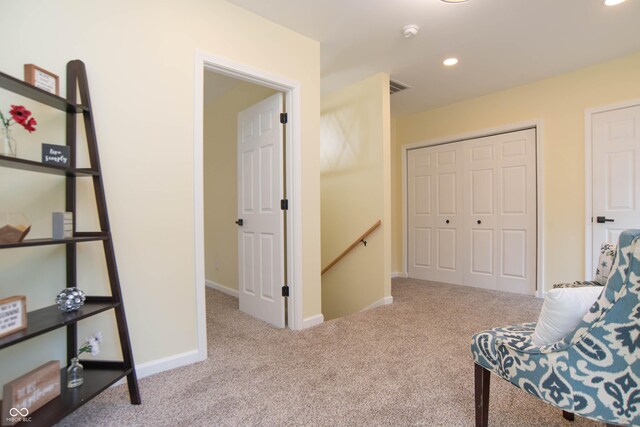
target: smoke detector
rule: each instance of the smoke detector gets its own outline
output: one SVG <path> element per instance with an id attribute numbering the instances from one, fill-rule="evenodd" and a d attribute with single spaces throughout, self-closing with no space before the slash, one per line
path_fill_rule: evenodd
<path id="1" fill-rule="evenodd" d="M 403 36 L 408 39 L 413 38 L 418 34 L 419 28 L 417 25 L 408 25 L 403 28 Z"/>

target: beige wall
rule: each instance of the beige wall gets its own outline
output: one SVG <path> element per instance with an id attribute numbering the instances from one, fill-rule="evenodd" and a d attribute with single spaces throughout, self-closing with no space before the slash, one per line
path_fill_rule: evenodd
<path id="1" fill-rule="evenodd" d="M 542 122 L 541 138 L 543 147 L 544 209 L 543 235 L 544 282 L 546 290 L 555 282 L 581 279 L 584 275 L 585 203 L 584 139 L 585 135 L 585 110 L 614 103 L 640 98 L 640 53 L 541 81 L 398 119 L 398 138 L 401 145 L 409 144 L 535 120 Z M 394 191 L 401 194 L 401 168 L 397 161 L 394 165 L 395 186 Z M 394 240 L 394 261 L 398 262 L 402 252 L 402 234 Z M 401 217 L 402 207 L 399 203 L 393 207 L 396 216 Z"/>
<path id="2" fill-rule="evenodd" d="M 326 266 L 359 236 L 378 220 L 382 220 L 382 226 L 367 238 L 367 246 L 358 246 L 322 277 L 322 310 L 326 320 L 354 313 L 390 295 L 390 152 L 389 77 L 385 74 L 378 74 L 341 90 L 322 97 L 321 136 L 321 181 L 322 265 Z"/>
<path id="3" fill-rule="evenodd" d="M 402 263 L 402 209 L 398 210 L 399 205 L 401 208 L 402 198 L 402 191 L 397 191 L 398 188 L 402 189 L 402 183 L 401 170 L 402 166 L 401 159 L 401 146 L 398 137 L 398 119 L 392 118 L 390 123 L 391 127 L 391 151 L 390 155 L 391 175 L 391 230 L 392 246 L 391 272 L 401 274 L 404 270 Z"/>
<path id="4" fill-rule="evenodd" d="M 205 238 L 205 279 L 233 290 L 238 290 L 238 249 L 237 226 L 234 222 L 238 218 L 237 209 L 237 114 L 254 104 L 274 94 L 275 90 L 240 81 L 238 85 L 222 96 L 204 106 L 204 192 Z"/>
<path id="5" fill-rule="evenodd" d="M 61 92 L 65 93 L 65 65 L 70 59 L 82 59 L 87 65 L 112 229 L 136 364 L 189 353 L 196 349 L 196 319 L 194 259 L 194 57 L 197 50 L 301 83 L 301 98 L 302 242 L 302 256 L 303 317 L 315 316 L 321 313 L 320 276 L 319 131 L 320 86 L 319 44 L 222 0 L 196 0 L 185 3 L 163 0 L 92 2 L 77 0 L 30 0 L 17 3 L 3 2 L 0 27 L 7 36 L 0 38 L 0 71 L 22 78 L 24 63 L 34 63 L 61 76 Z M 0 261 L 0 297 L 27 293 L 30 310 L 51 304 L 57 292 L 64 286 L 64 252 L 61 248 L 47 247 L 3 252 Z M 0 172 L 0 197 L 2 209 L 24 211 L 35 222 L 34 235 L 50 233 L 50 212 L 64 206 L 60 179 L 4 170 Z M 65 356 L 60 331 L 0 353 L 0 383 L 53 358 Z M 79 286 L 91 292 L 104 292 L 104 265 L 100 245 L 81 245 Z M 64 135 L 64 119 L 61 113 L 48 111 L 37 116 L 41 129 L 32 136 L 36 142 L 45 142 L 47 123 Z M 96 224 L 89 196 L 91 182 L 82 181 L 80 210 L 87 230 Z M 112 335 L 111 315 L 81 322 L 81 338 L 96 330 Z M 116 343 L 110 338 L 103 346 L 105 357 L 115 352 Z M 0 109 L 20 100 L 3 94 Z M 39 159 L 39 147 L 24 154 Z"/>

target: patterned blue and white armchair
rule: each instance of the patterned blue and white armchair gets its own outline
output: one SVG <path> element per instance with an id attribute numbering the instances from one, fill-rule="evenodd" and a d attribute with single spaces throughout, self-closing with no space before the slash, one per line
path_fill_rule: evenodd
<path id="1" fill-rule="evenodd" d="M 531 337 L 535 328 L 535 323 L 503 327 L 477 333 L 473 338 L 471 348 L 475 363 L 476 426 L 488 426 L 488 416 L 490 372 L 495 374 L 531 394 L 563 410 L 564 418 L 573 419 L 573 414 L 604 422 L 608 425 L 640 426 L 640 230 L 627 230 L 620 235 L 617 255 L 604 290 L 574 331 L 557 342 L 539 347 L 533 344 Z"/>

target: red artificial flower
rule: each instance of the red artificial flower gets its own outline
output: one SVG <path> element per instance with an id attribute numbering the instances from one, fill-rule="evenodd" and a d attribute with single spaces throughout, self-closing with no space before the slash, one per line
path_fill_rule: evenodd
<path id="1" fill-rule="evenodd" d="M 32 113 L 28 110 L 26 110 L 24 106 L 11 105 L 10 113 L 14 121 L 24 126 L 24 124 Z M 26 127 L 25 129 L 29 130 Z"/>
<path id="2" fill-rule="evenodd" d="M 23 123 L 21 123 L 24 128 L 31 133 L 36 130 L 35 127 L 37 125 L 37 121 L 32 117 Z"/>

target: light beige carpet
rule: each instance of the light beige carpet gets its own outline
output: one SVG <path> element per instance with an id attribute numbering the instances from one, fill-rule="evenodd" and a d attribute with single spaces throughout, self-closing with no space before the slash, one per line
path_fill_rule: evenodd
<path id="1" fill-rule="evenodd" d="M 60 425 L 119 426 L 162 426 L 166 425 L 231 426 L 259 425 L 264 426 L 474 426 L 473 363 L 469 349 L 471 334 L 490 327 L 536 320 L 542 302 L 531 297 L 409 279 L 393 279 L 393 304 L 332 321 L 301 332 L 275 329 L 240 312 L 237 300 L 214 290 L 207 290 L 209 360 L 140 380 L 143 405 L 130 406 L 125 385 L 110 389 L 65 419 Z M 497 377 L 492 376 L 489 417 L 491 426 L 595 426 L 600 424 L 579 418 L 573 423 L 564 420 L 560 411 L 532 397 Z"/>

